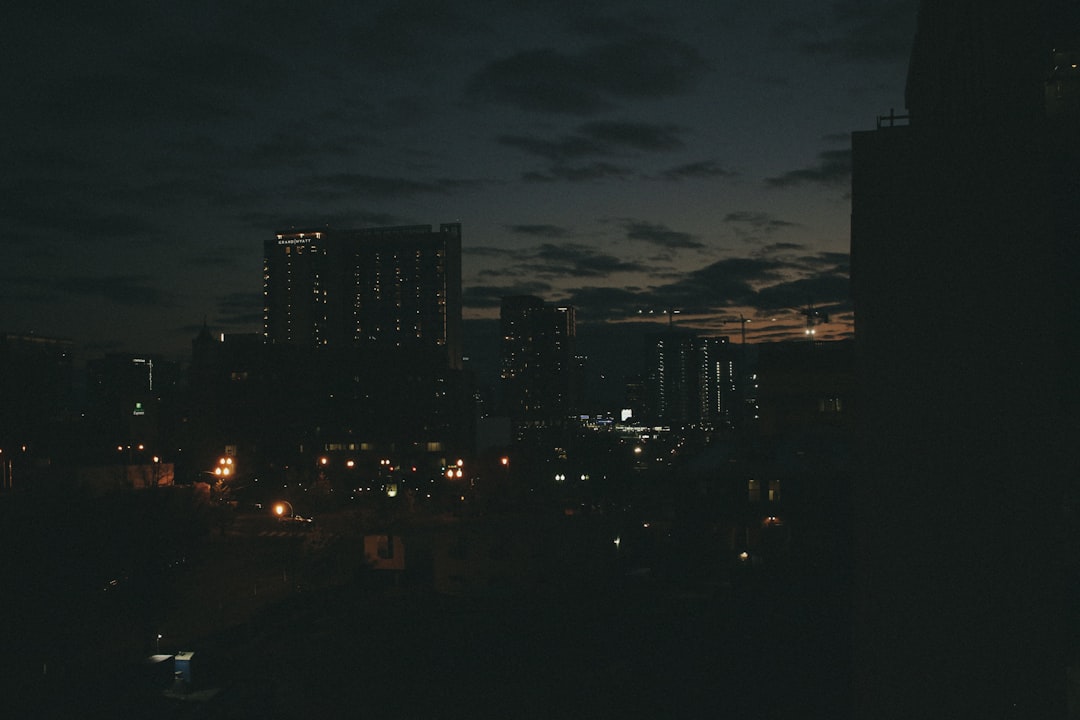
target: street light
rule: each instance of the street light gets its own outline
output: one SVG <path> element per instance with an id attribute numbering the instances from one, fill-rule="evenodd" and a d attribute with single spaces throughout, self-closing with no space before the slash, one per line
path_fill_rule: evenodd
<path id="1" fill-rule="evenodd" d="M 226 478 L 235 473 L 235 469 L 233 459 L 230 457 L 220 457 L 217 466 L 213 471 L 214 475 L 220 478 Z"/>

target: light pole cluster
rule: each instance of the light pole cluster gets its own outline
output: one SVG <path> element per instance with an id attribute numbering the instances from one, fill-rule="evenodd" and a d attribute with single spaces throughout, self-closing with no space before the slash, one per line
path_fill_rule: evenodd
<path id="1" fill-rule="evenodd" d="M 218 458 L 218 462 L 213 472 L 215 476 L 224 480 L 235 474 L 235 465 L 232 457 L 226 457 Z"/>

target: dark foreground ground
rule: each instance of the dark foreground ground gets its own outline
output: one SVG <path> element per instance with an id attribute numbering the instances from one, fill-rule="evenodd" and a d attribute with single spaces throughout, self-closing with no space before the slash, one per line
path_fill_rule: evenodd
<path id="1" fill-rule="evenodd" d="M 470 718 L 643 717 L 666 718 L 842 718 L 847 716 L 850 634 L 843 588 L 810 568 L 711 568 L 699 573 L 676 546 L 666 556 L 643 552 L 649 571 L 609 543 L 610 527 L 545 519 L 503 518 L 497 521 L 456 519 L 442 525 L 405 529 L 411 568 L 404 573 L 370 571 L 351 561 L 359 546 L 339 542 L 320 556 L 303 541 L 238 539 L 223 534 L 172 589 L 178 600 L 161 599 L 170 616 L 155 619 L 174 642 L 195 654 L 193 685 L 182 694 L 170 694 L 172 662 L 146 663 L 148 620 L 138 608 L 87 612 L 85 618 L 99 618 L 101 643 L 114 641 L 107 633 L 142 637 L 142 646 L 119 642 L 113 652 L 96 652 L 93 633 L 85 629 L 53 667 L 7 676 L 19 684 L 5 694 L 9 717 L 210 718 Z M 288 581 L 253 593 L 243 612 L 234 612 L 235 599 L 213 597 L 277 573 L 288 564 Z M 447 544 L 508 548 L 470 570 L 467 551 L 445 559 Z M 459 593 L 459 575 L 472 572 L 485 581 Z M 34 650 L 23 631 L 20 653 Z M 305 574 L 305 562 L 319 570 Z"/>

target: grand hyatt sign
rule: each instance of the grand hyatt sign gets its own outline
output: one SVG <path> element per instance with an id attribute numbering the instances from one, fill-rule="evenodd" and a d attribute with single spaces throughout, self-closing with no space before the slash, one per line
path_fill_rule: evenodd
<path id="1" fill-rule="evenodd" d="M 312 240 L 321 239 L 321 233 L 314 233 L 306 237 L 303 233 L 296 236 L 291 236 L 277 235 L 277 245 L 292 245 L 309 244 Z"/>

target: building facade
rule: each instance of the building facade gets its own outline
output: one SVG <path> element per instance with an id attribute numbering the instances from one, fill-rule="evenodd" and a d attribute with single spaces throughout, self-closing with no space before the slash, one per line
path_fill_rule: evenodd
<path id="1" fill-rule="evenodd" d="M 245 465 L 267 477 L 298 482 L 348 467 L 337 476 L 342 483 L 359 482 L 360 466 L 388 461 L 420 466 L 444 461 L 443 456 L 467 451 L 472 419 L 462 365 L 461 260 L 461 225 L 385 227 L 348 230 L 324 229 L 282 231 L 263 243 L 264 328 L 258 343 L 237 335 L 215 339 L 205 330 L 193 344 L 193 416 L 200 419 L 189 445 L 198 452 L 191 464 L 197 471 L 228 445 L 245 454 Z"/>
<path id="2" fill-rule="evenodd" d="M 351 230 L 307 230 L 280 232 L 264 243 L 264 337 L 266 343 L 329 348 L 391 349 L 443 359 L 451 370 L 462 368 L 461 281 L 461 225 L 442 223 L 436 231 L 429 226 L 382 227 Z"/>
<path id="3" fill-rule="evenodd" d="M 652 421 L 679 427 L 695 426 L 718 429 L 736 427 L 740 420 L 739 385 L 738 381 L 739 365 L 735 352 L 727 337 L 701 337 L 685 331 L 670 330 L 651 335 L 646 339 L 645 362 L 646 417 Z"/>
<path id="4" fill-rule="evenodd" d="M 512 296 L 501 299 L 500 324 L 502 333 L 501 376 L 505 414 L 516 422 L 544 426 L 561 425 L 577 408 L 578 393 L 577 380 L 580 376 L 575 350 L 576 326 L 576 312 L 573 307 L 549 305 L 535 296 Z"/>
<path id="5" fill-rule="evenodd" d="M 44 337 L 32 334 L 0 333 L 0 490 L 17 486 L 16 477 L 21 479 L 31 472 L 36 461 L 54 459 L 71 451 L 58 442 L 58 429 L 68 424 L 74 410 L 73 342 L 65 339 Z"/>
<path id="6" fill-rule="evenodd" d="M 855 486 L 855 717 L 1080 717 L 1066 711 L 1066 667 L 1077 667 L 1076 598 L 1062 579 L 1076 576 L 1077 532 L 1067 519 L 1075 510 L 1077 460 L 1063 449 L 1075 446 L 1078 430 L 1077 343 L 1080 218 L 1080 115 L 1072 98 L 1071 63 L 1056 60 L 1077 47 L 1079 25 L 1075 2 L 1000 0 L 982 3 L 923 0 L 911 56 L 907 93 L 908 118 L 880 118 L 877 129 L 853 134 L 851 249 L 859 401 L 857 421 L 859 468 Z"/>

